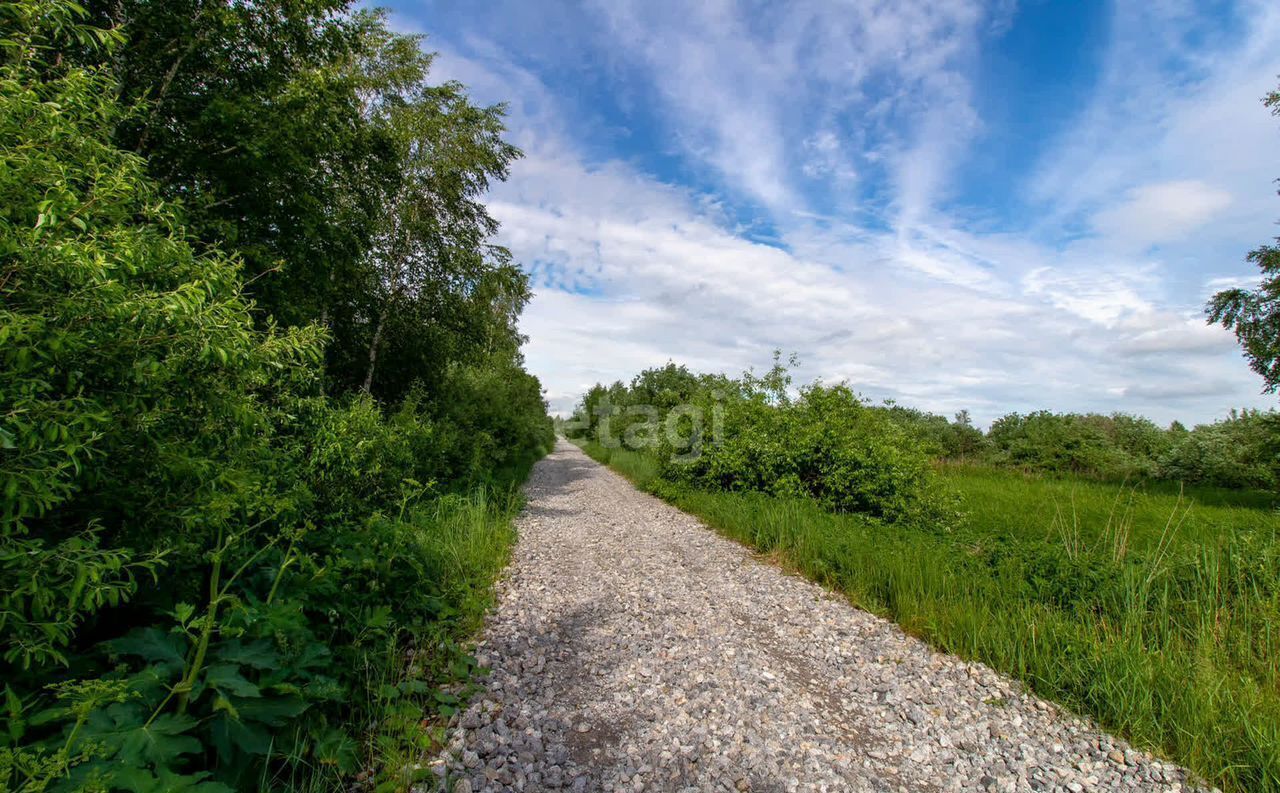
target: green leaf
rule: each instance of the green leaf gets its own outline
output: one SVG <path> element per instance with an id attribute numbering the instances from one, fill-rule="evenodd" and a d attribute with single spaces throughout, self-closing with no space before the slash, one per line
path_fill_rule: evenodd
<path id="1" fill-rule="evenodd" d="M 271 726 L 280 726 L 309 709 L 309 704 L 300 698 L 294 697 L 261 697 L 259 698 L 250 698 L 234 702 L 242 721 L 256 721 Z"/>
<path id="2" fill-rule="evenodd" d="M 195 611 L 195 607 L 191 604 L 183 602 L 178 604 L 174 610 L 174 617 L 180 624 L 184 626 L 188 624 Z"/>
<path id="3" fill-rule="evenodd" d="M 328 647 L 317 642 L 307 645 L 293 662 L 296 667 L 301 668 L 328 667 L 332 662 L 331 658 L 332 654 Z"/>
<path id="4" fill-rule="evenodd" d="M 335 766 L 343 773 L 352 773 L 358 769 L 358 746 L 345 731 L 330 727 L 316 742 L 314 751 L 317 759 L 323 764 Z"/>
<path id="5" fill-rule="evenodd" d="M 215 713 L 220 712 L 226 713 L 230 718 L 238 720 L 239 716 L 238 711 L 227 697 L 220 694 L 215 697 L 212 708 Z"/>
<path id="6" fill-rule="evenodd" d="M 261 696 L 259 687 L 242 676 L 237 667 L 227 664 L 222 664 L 208 668 L 205 680 L 206 684 L 222 693 L 239 697 L 253 698 Z"/>
<path id="7" fill-rule="evenodd" d="M 10 741 L 15 742 L 19 741 L 25 733 L 26 724 L 22 717 L 23 708 L 21 700 L 9 685 L 5 685 L 5 705 L 7 713 L 7 731 Z"/>
<path id="8" fill-rule="evenodd" d="M 391 609 L 387 606 L 383 605 L 379 605 L 369 613 L 365 621 L 365 625 L 370 628 L 382 628 L 388 626 L 391 622 Z"/>
<path id="9" fill-rule="evenodd" d="M 278 668 L 281 660 L 279 655 L 269 641 L 259 640 L 244 645 L 238 640 L 231 640 L 222 645 L 217 652 L 218 659 L 230 663 L 262 670 L 268 670 Z M 327 657 L 327 648 L 323 648 Z"/>
<path id="10" fill-rule="evenodd" d="M 169 666 L 184 666 L 183 639 L 151 627 L 132 631 L 124 636 L 107 643 L 108 649 L 116 655 L 137 656 L 148 662 Z"/>
<path id="11" fill-rule="evenodd" d="M 205 771 L 188 774 L 181 774 L 162 767 L 153 772 L 147 769 L 126 767 L 117 769 L 111 774 L 112 787 L 139 793 L 180 793 L 188 791 L 192 793 L 235 793 L 234 789 L 220 782 L 209 781 L 210 773 Z"/>
<path id="12" fill-rule="evenodd" d="M 213 746 L 223 763 L 232 763 L 237 752 L 254 756 L 267 756 L 272 750 L 274 737 L 267 727 L 258 723 L 247 722 L 232 715 L 230 711 L 224 710 L 213 720 L 210 731 Z"/>
<path id="13" fill-rule="evenodd" d="M 196 720 L 189 716 L 167 713 L 159 716 L 148 725 L 141 726 L 124 734 L 124 739 L 120 749 L 120 757 L 127 762 L 133 761 L 136 765 L 138 757 L 162 766 L 168 765 L 181 756 L 201 751 L 201 744 L 195 737 L 185 734 L 196 726 Z"/>
<path id="14" fill-rule="evenodd" d="M 160 793 L 164 790 L 161 786 L 160 780 L 148 769 L 136 767 L 119 767 L 111 774 L 111 779 L 115 788 L 127 790 L 133 793 Z"/>

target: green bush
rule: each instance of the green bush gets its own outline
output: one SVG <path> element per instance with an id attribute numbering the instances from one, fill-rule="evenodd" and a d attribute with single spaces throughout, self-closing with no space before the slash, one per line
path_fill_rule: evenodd
<path id="1" fill-rule="evenodd" d="M 665 470 L 668 478 L 690 482 L 700 487 L 730 491 L 757 491 L 782 496 L 808 496 L 832 511 L 863 513 L 891 521 L 918 520 L 948 524 L 954 516 L 954 507 L 932 480 L 928 458 L 903 428 L 881 412 L 867 407 L 846 385 L 826 386 L 817 384 L 802 390 L 796 401 L 772 405 L 760 399 L 733 400 L 726 405 L 722 438 L 703 443 L 698 456 L 686 463 L 668 457 Z"/>
<path id="2" fill-rule="evenodd" d="M 1274 490 L 1280 482 L 1280 416 L 1272 412 L 1251 411 L 1233 412 L 1227 419 L 1213 424 L 1198 426 L 1193 431 L 1180 433 L 1160 459 L 1160 470 L 1164 477 L 1189 483 L 1235 488 L 1260 488 Z"/>
<path id="3" fill-rule="evenodd" d="M 1027 415 L 1009 414 L 995 421 L 987 434 L 993 448 L 993 459 L 1000 464 L 1030 470 L 1061 474 L 1069 473 L 1121 478 L 1142 473 L 1144 461 L 1135 457 L 1114 442 L 1108 432 L 1108 423 L 1105 417 L 1074 414 L 1056 414 L 1046 411 L 1039 411 Z"/>
<path id="4" fill-rule="evenodd" d="M 117 34 L 83 26 L 73 3 L 25 0 L 0 6 L 0 442 L 0 666 L 8 728 L 0 736 L 0 788 L 8 790 L 221 790 L 288 786 L 337 787 L 361 766 L 384 772 L 404 787 L 403 767 L 376 768 L 387 747 L 424 741 L 421 715 L 453 707 L 439 684 L 465 676 L 468 664 L 454 642 L 475 625 L 511 538 L 509 523 L 519 499 L 506 487 L 548 443 L 549 425 L 537 382 L 511 360 L 458 371 L 447 394 L 422 394 L 397 406 L 379 405 L 368 394 L 328 398 L 322 392 L 325 333 L 316 325 L 279 330 L 246 300 L 237 259 L 189 244 L 177 209 L 160 198 L 139 157 L 116 148 L 108 137 L 124 118 L 112 76 L 101 68 L 71 65 L 53 53 L 113 42 Z"/>
<path id="5" fill-rule="evenodd" d="M 912 434 L 919 446 L 930 456 L 948 459 L 969 459 L 981 456 L 989 451 L 989 442 L 981 430 L 974 426 L 967 410 L 958 412 L 951 422 L 942 416 L 889 402 L 883 407 L 875 408 L 887 413 L 891 419 Z"/>
<path id="6" fill-rule="evenodd" d="M 1041 411 L 1025 415 L 1009 414 L 995 421 L 986 436 L 991 449 L 981 459 L 999 466 L 1059 475 L 1072 474 L 1111 480 L 1166 480 L 1191 485 L 1210 485 L 1233 488 L 1276 489 L 1280 451 L 1280 417 L 1273 411 L 1234 411 L 1227 419 L 1187 430 L 1177 423 L 1164 430 L 1147 419 L 1123 414 L 1059 414 Z"/>
<path id="7" fill-rule="evenodd" d="M 761 377 L 748 372 L 738 381 L 715 375 L 695 375 L 675 364 L 637 374 L 631 385 L 595 386 L 585 395 L 576 412 L 574 436 L 595 441 L 601 449 L 642 448 L 656 456 L 662 479 L 668 483 L 731 492 L 753 491 L 781 496 L 808 498 L 832 511 L 861 513 L 893 522 L 913 521 L 944 529 L 953 525 L 958 515 L 956 500 L 935 482 L 928 456 L 916 436 L 884 410 L 870 407 L 846 385 L 810 385 L 793 398 L 788 393 L 790 378 L 786 368 L 779 363 Z"/>

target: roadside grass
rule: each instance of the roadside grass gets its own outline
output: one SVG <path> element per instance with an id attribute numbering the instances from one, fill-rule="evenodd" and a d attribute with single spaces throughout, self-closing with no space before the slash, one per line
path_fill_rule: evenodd
<path id="1" fill-rule="evenodd" d="M 436 620 L 422 627 L 407 658 L 391 652 L 366 664 L 370 674 L 380 676 L 368 690 L 377 696 L 368 708 L 375 716 L 370 749 L 379 773 L 377 791 L 399 791 L 432 777 L 424 761 L 444 744 L 446 723 L 471 692 L 478 669 L 467 648 L 467 640 L 479 631 L 493 598 L 493 583 L 507 562 L 515 537 L 513 521 L 523 502 L 516 485 L 501 487 L 479 487 L 467 494 L 445 496 L 423 505 L 408 518 L 427 557 L 431 559 L 438 577 L 431 597 L 436 598 Z M 422 597 L 421 592 L 404 592 L 403 597 Z"/>
<path id="2" fill-rule="evenodd" d="M 660 472 L 659 462 L 655 456 L 648 453 L 630 450 L 622 447 L 607 447 L 596 442 L 586 442 L 571 440 L 594 459 L 612 468 L 642 489 L 647 489 L 658 479 Z"/>
<path id="3" fill-rule="evenodd" d="M 983 468 L 939 465 L 940 477 L 963 496 L 967 516 L 960 528 L 946 533 L 923 526 L 890 526 L 859 515 L 827 513 L 812 502 L 749 493 L 711 492 L 673 487 L 658 476 L 658 462 L 649 454 L 587 443 L 585 452 L 728 536 L 776 558 L 810 578 L 845 593 L 853 604 L 893 620 L 942 650 L 985 663 L 1026 682 L 1037 693 L 1097 719 L 1103 726 L 1186 766 L 1209 781 L 1231 791 L 1280 791 L 1280 521 L 1266 494 L 1119 485 L 1068 479 L 1039 478 Z"/>
<path id="4" fill-rule="evenodd" d="M 493 583 L 507 563 L 515 538 L 514 520 L 524 502 L 519 486 L 528 472 L 528 464 L 493 483 L 424 501 L 398 517 L 432 569 L 429 588 L 395 593 L 400 598 L 429 598 L 433 605 L 433 619 L 420 625 L 405 627 L 414 635 L 406 652 L 406 644 L 393 638 L 380 650 L 365 652 L 362 664 L 367 680 L 368 701 L 353 704 L 367 716 L 364 753 L 349 746 L 349 757 L 370 757 L 370 765 L 357 776 L 357 782 L 379 793 L 408 790 L 412 785 L 433 779 L 426 760 L 444 745 L 448 718 L 456 712 L 475 689 L 479 669 L 469 651 L 469 641 L 482 628 L 484 614 L 493 602 Z M 261 789 L 329 790 L 343 783 L 343 768 L 299 768 L 295 779 L 264 780 Z"/>

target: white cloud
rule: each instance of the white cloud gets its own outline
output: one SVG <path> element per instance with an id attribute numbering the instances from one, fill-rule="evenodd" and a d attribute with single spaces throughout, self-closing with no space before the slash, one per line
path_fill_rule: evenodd
<path id="1" fill-rule="evenodd" d="M 667 119 L 687 154 L 710 167 L 725 184 L 780 215 L 807 210 L 805 195 L 796 185 L 798 174 L 825 175 L 842 191 L 859 168 L 858 156 L 873 164 L 884 157 L 901 187 L 900 211 L 914 216 L 927 208 L 949 164 L 948 150 L 961 145 L 977 124 L 961 69 L 976 53 L 977 34 L 987 16 L 978 0 L 905 0 L 893 3 L 828 4 L 815 2 L 754 6 L 750 22 L 739 4 L 728 2 L 646 2 L 610 2 L 597 4 L 621 52 L 647 72 L 665 106 Z M 857 139 L 862 152 L 836 152 L 841 139 Z M 905 115 L 919 131 L 903 137 L 896 126 Z M 874 95 L 866 86 L 875 81 Z"/>
<path id="2" fill-rule="evenodd" d="M 1117 338 L 1115 349 L 1119 355 L 1136 358 L 1156 355 L 1175 354 L 1179 356 L 1212 355 L 1221 356 L 1234 350 L 1235 338 L 1221 327 L 1207 325 L 1200 316 L 1180 320 L 1174 317 L 1153 315 L 1129 329 L 1128 333 Z"/>
<path id="3" fill-rule="evenodd" d="M 1134 410 L 1163 420 L 1206 417 L 1229 395 L 1248 396 L 1255 390 L 1249 374 L 1230 353 L 1230 340 L 1195 317 L 1162 309 L 1146 295 L 1158 283 L 1142 272 L 1087 271 L 1042 249 L 1036 254 L 1043 264 L 1018 281 L 1002 277 L 1029 249 L 976 238 L 951 240 L 955 246 L 906 250 L 894 234 L 866 235 L 843 246 L 843 267 L 743 239 L 701 212 L 698 197 L 657 182 L 626 167 L 589 168 L 568 156 L 548 162 L 535 157 L 518 167 L 514 182 L 501 188 L 492 208 L 504 222 L 504 238 L 524 262 L 560 256 L 565 278 L 590 290 L 585 294 L 540 287 L 522 322 L 530 367 L 545 380 L 555 409 L 566 412 L 590 383 L 628 378 L 640 369 L 674 359 L 703 370 L 734 372 L 766 363 L 775 346 L 801 353 L 803 378 L 848 379 L 872 398 L 891 397 L 945 413 L 969 407 L 981 421 L 1015 408 Z M 966 285 L 919 267 L 910 257 L 959 256 L 962 249 L 984 277 Z M 1196 355 L 1198 375 L 1219 390 L 1193 393 L 1178 385 L 1189 376 L 1181 364 Z"/>
<path id="4" fill-rule="evenodd" d="M 1099 212 L 1093 218 L 1093 229 L 1104 235 L 1145 245 L 1163 243 L 1182 239 L 1194 233 L 1225 210 L 1233 202 L 1230 193 L 1197 180 L 1178 180 L 1145 185 L 1132 189 L 1122 203 Z"/>
<path id="5" fill-rule="evenodd" d="M 1042 209 L 1038 230 L 1045 233 L 1076 217 L 1101 218 L 1104 231 L 1115 232 L 1128 202 L 1132 219 L 1145 226 L 1144 234 L 1166 235 L 1170 230 L 1139 205 L 1163 202 L 1191 213 L 1195 222 L 1210 214 L 1215 222 L 1199 229 L 1206 243 L 1216 244 L 1265 231 L 1280 207 L 1272 201 L 1275 177 L 1280 174 L 1280 146 L 1276 145 L 1276 121 L 1260 106 L 1260 97 L 1273 88 L 1280 73 L 1280 4 L 1247 0 L 1236 7 L 1243 29 L 1235 36 L 1209 34 L 1191 4 L 1179 2 L 1115 3 L 1112 12 L 1110 42 L 1101 81 L 1085 109 L 1029 177 L 1027 194 Z"/>
<path id="6" fill-rule="evenodd" d="M 1028 195 L 1044 209 L 1042 222 L 1029 229 L 979 230 L 942 211 L 955 164 L 981 129 L 968 72 L 981 34 L 1002 22 L 970 1 L 771 5 L 751 23 L 728 0 L 708 3 L 600 3 L 594 10 L 609 69 L 640 69 L 642 87 L 628 90 L 658 100 L 674 147 L 709 193 L 665 183 L 630 163 L 587 153 L 582 130 L 567 122 L 566 102 L 496 46 L 472 39 L 442 53 L 439 74 L 460 79 L 485 101 L 512 100 L 514 138 L 529 154 L 494 192 L 489 207 L 503 223 L 502 239 L 533 274 L 536 296 L 521 320 L 529 366 L 544 382 L 554 409 L 566 413 L 585 389 L 673 359 L 700 370 L 733 372 L 765 364 L 776 346 L 802 355 L 801 378 L 848 379 L 871 398 L 892 398 L 944 413 L 968 407 L 981 422 L 1013 409 L 1130 410 L 1161 420 L 1208 420 L 1232 405 L 1268 405 L 1225 331 L 1205 326 L 1199 312 L 1205 289 L 1243 276 L 1195 271 L 1190 287 L 1173 285 L 1174 252 L 1155 259 L 1144 248 L 1155 243 L 1192 258 L 1207 251 L 1228 264 L 1241 258 L 1231 247 L 1270 228 L 1257 201 L 1280 171 L 1280 157 L 1259 157 L 1274 147 L 1274 124 L 1254 101 L 1280 65 L 1280 11 L 1258 6 L 1246 42 L 1185 67 L 1194 77 L 1175 87 L 1159 77 L 1158 62 L 1183 43 L 1187 20 L 1164 4 L 1120 8 L 1106 77 L 1094 102 L 1036 170 Z M 751 240 L 728 205 L 745 202 L 770 212 L 778 246 Z M 889 187 L 881 201 L 865 202 L 850 187 L 876 178 Z M 1093 233 L 1064 243 L 1056 241 L 1074 220 Z M 827 183 L 830 199 L 814 200 L 805 180 Z"/>
<path id="7" fill-rule="evenodd" d="M 1261 275 L 1248 275 L 1246 276 L 1226 276 L 1209 278 L 1204 284 L 1203 292 L 1206 297 L 1223 290 L 1238 288 L 1245 289 L 1255 288 L 1261 281 Z"/>

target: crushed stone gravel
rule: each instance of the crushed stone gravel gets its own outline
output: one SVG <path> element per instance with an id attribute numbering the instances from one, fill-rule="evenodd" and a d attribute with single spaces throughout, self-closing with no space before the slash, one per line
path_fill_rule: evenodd
<path id="1" fill-rule="evenodd" d="M 584 791 L 1162 791 L 1199 790 L 1178 767 L 1130 747 L 986 667 L 937 652 L 884 619 L 854 608 L 839 596 L 757 559 L 752 552 L 704 527 L 698 520 L 645 493 L 562 439 L 531 474 L 512 562 L 499 585 L 498 600 L 474 653 L 488 672 L 470 706 L 452 719 L 447 749 L 431 763 L 436 784 L 421 787 L 458 793 L 553 790 Z"/>

